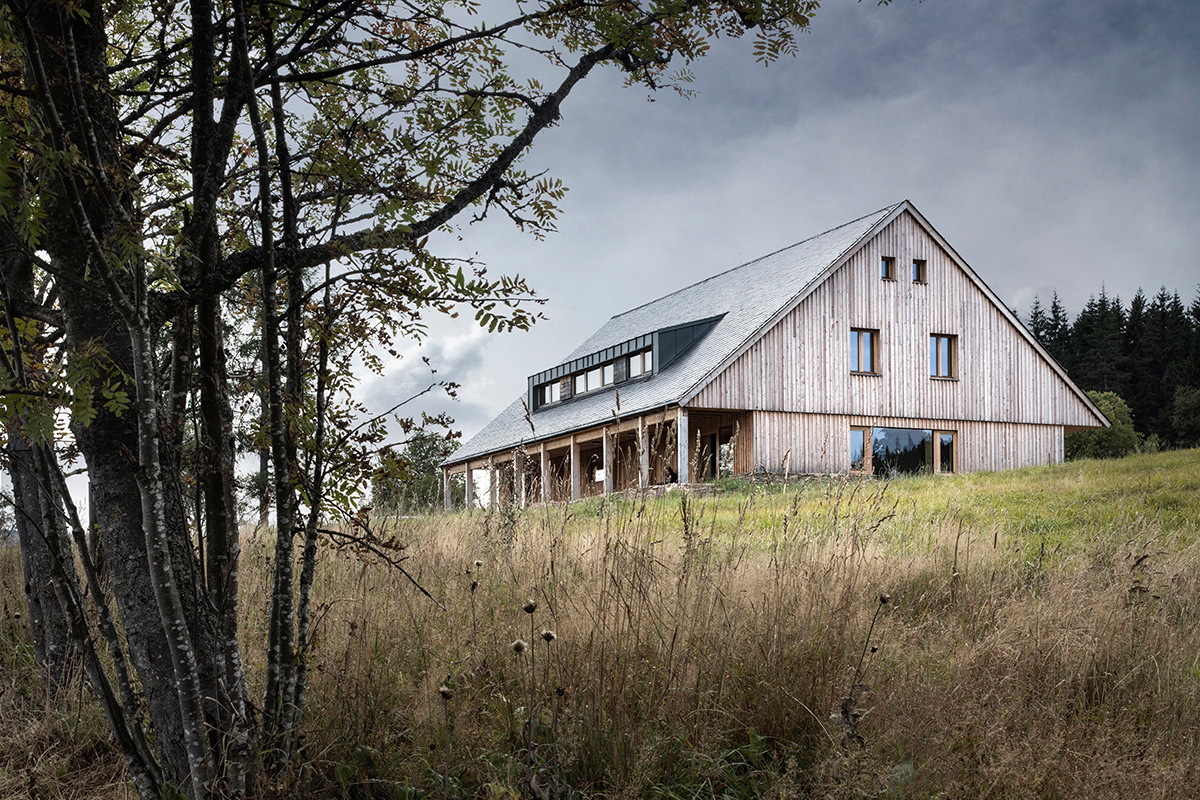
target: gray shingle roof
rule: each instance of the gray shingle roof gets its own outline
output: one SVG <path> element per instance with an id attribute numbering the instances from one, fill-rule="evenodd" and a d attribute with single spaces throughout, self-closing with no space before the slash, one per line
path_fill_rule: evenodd
<path id="1" fill-rule="evenodd" d="M 896 204 L 722 273 L 611 318 L 560 364 L 657 330 L 724 314 L 713 330 L 663 370 L 656 368 L 649 378 L 639 379 L 527 413 L 524 394 L 467 442 L 445 463 L 452 464 L 590 427 L 617 417 L 623 418 L 678 403 L 712 374 L 727 358 L 763 331 L 763 327 L 853 247 L 876 225 L 901 204 Z M 530 365 L 531 374 L 550 365 Z"/>

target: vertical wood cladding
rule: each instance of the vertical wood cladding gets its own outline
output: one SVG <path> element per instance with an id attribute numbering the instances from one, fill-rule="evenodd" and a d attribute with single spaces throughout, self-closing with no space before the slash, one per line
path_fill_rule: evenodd
<path id="1" fill-rule="evenodd" d="M 959 472 L 992 471 L 1062 462 L 1063 458 L 1063 427 L 1056 425 L 985 422 L 925 418 L 814 414 L 764 411 L 753 413 L 748 432 L 751 436 L 755 461 L 751 469 L 776 472 L 823 473 L 846 473 L 850 463 L 850 427 L 903 427 L 955 432 Z"/>
<path id="2" fill-rule="evenodd" d="M 1092 414 L 1039 353 L 907 210 L 882 230 L 689 402 L 694 407 L 828 415 L 858 418 L 876 419 L 919 420 L 940 420 L 937 426 L 963 430 L 961 469 L 992 469 L 1007 456 L 984 457 L 988 465 L 968 466 L 975 448 L 1004 448 L 1006 440 L 1024 454 L 1010 465 L 1046 463 L 1046 452 L 1061 454 L 1061 426 L 1094 426 Z M 851 375 L 849 361 L 849 336 L 852 328 L 878 330 L 877 375 Z M 929 340 L 931 333 L 956 336 L 955 379 L 930 379 Z M 801 418 L 785 423 L 799 431 L 811 425 L 810 452 L 835 432 L 822 423 Z M 770 424 L 784 424 L 770 415 L 754 417 L 755 442 L 769 439 Z M 968 422 L 1006 423 L 982 436 L 966 435 Z M 895 280 L 881 280 L 880 263 L 884 256 L 896 257 Z M 925 283 L 912 281 L 912 260 L 924 260 Z M 828 448 L 849 448 L 839 439 L 828 442 Z M 1036 432 L 1043 426 L 1054 427 L 1057 433 Z M 785 455 L 772 447 L 772 458 Z"/>

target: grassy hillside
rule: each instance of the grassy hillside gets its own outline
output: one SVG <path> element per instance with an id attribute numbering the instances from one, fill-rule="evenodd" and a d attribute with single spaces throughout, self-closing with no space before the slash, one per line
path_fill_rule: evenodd
<path id="1" fill-rule="evenodd" d="M 1200 780 L 1200 450 L 1002 473 L 875 482 L 823 480 L 772 486 L 728 483 L 717 496 L 598 500 L 572 505 L 393 522 L 413 577 L 439 601 L 430 602 L 396 571 L 333 552 L 323 553 L 306 738 L 307 758 L 270 795 L 332 797 L 518 797 L 529 782 L 586 797 L 1195 797 Z M 0 796 L 122 796 L 119 762 L 88 702 L 46 703 L 37 692 L 20 619 L 20 565 L 11 552 L 0 552 Z M 247 537 L 243 580 L 247 641 L 261 641 L 271 542 L 262 534 Z"/>

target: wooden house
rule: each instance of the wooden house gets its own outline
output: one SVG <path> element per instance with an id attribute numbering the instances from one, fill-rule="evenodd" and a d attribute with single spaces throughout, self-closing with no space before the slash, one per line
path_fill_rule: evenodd
<path id="1" fill-rule="evenodd" d="M 906 200 L 613 317 L 564 360 L 529 377 L 526 392 L 442 465 L 448 487 L 452 474 L 467 472 L 467 493 L 474 491 L 473 471 L 489 470 L 492 494 L 522 502 L 570 499 L 657 484 L 700 482 L 728 472 L 822 473 L 967 472 L 1061 462 L 1064 431 L 1108 426 L 1104 416 L 1006 306 L 910 202 Z"/>

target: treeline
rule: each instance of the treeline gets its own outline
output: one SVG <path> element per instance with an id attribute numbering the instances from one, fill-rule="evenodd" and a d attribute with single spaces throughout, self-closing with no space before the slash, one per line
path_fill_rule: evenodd
<path id="1" fill-rule="evenodd" d="M 1114 393 L 1127 405 L 1140 441 L 1148 448 L 1200 446 L 1200 291 L 1188 307 L 1177 292 L 1169 292 L 1164 286 L 1150 300 L 1140 288 L 1127 306 L 1102 288 L 1098 296 L 1092 296 L 1072 322 L 1055 291 L 1047 309 L 1036 296 L 1026 321 L 1030 330 L 1084 391 Z"/>

